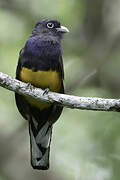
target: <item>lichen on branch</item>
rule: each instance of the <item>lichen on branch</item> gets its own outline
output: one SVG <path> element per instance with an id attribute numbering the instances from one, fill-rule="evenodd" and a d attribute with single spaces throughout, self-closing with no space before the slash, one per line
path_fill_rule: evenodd
<path id="1" fill-rule="evenodd" d="M 120 110 L 120 99 L 110 99 L 87 97 L 81 97 L 64 94 L 54 93 L 56 92 L 51 92 L 45 93 L 43 89 L 33 87 L 31 84 L 25 83 L 15 79 L 1 72 L 0 73 L 0 86 L 2 86 L 2 87 L 15 92 L 22 95 L 31 97 L 33 98 L 44 102 L 53 103 L 57 105 L 63 106 L 68 108 L 72 108 L 84 110 L 88 110 L 105 111 L 114 111 L 119 112 Z"/>

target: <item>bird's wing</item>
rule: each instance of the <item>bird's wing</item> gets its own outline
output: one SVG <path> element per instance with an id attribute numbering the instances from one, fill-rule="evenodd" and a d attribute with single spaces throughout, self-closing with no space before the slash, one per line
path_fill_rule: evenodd
<path id="1" fill-rule="evenodd" d="M 17 106 L 19 111 L 26 120 L 28 120 L 27 114 L 29 114 L 29 110 L 30 112 L 29 107 L 27 101 L 26 102 L 23 96 L 16 93 L 15 92 L 15 96 L 16 104 Z M 24 48 L 22 48 L 19 54 L 19 58 L 16 72 L 16 79 L 20 80 L 19 77 L 19 76 L 22 66 L 21 58 L 22 58 L 24 50 Z"/>
<path id="2" fill-rule="evenodd" d="M 63 60 L 61 55 L 59 59 L 60 65 L 60 73 L 61 71 L 62 80 L 64 80 L 64 73 Z"/>

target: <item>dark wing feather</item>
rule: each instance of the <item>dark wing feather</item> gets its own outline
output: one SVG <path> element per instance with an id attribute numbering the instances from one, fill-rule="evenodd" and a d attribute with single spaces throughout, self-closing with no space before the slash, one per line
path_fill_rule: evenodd
<path id="1" fill-rule="evenodd" d="M 60 66 L 59 69 L 60 67 L 61 77 L 62 75 L 62 80 L 64 80 L 64 70 L 62 57 L 61 55 L 59 59 Z"/>
<path id="2" fill-rule="evenodd" d="M 16 104 L 17 106 L 19 111 L 23 117 L 27 120 L 28 120 L 28 117 L 27 116 L 29 113 L 30 112 L 28 102 L 27 104 L 27 100 L 26 102 L 23 96 L 16 93 L 15 92 L 15 96 Z M 16 79 L 20 80 L 19 79 L 19 75 L 22 67 L 22 58 L 24 50 L 24 48 L 22 48 L 19 54 L 19 58 L 16 72 Z"/>

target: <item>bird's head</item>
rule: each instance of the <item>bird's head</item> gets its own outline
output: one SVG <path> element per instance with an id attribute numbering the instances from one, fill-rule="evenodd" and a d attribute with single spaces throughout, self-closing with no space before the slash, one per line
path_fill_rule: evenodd
<path id="1" fill-rule="evenodd" d="M 57 38 L 59 40 L 61 39 L 63 34 L 69 32 L 69 31 L 66 27 L 62 26 L 61 25 L 59 21 L 55 20 L 50 20 L 46 19 L 48 20 L 43 20 L 39 22 L 35 25 L 35 27 L 32 32 L 32 35 L 35 36 L 36 36 L 36 35 L 41 37 L 45 37 L 49 39 L 50 38 Z"/>

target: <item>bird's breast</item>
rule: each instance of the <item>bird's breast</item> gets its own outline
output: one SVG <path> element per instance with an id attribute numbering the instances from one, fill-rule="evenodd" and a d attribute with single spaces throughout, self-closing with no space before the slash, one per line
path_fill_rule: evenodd
<path id="1" fill-rule="evenodd" d="M 43 70 L 34 71 L 34 69 L 29 69 L 25 67 L 24 66 L 21 70 L 20 75 L 20 80 L 27 83 L 30 83 L 36 87 L 44 89 L 49 88 L 51 92 L 52 91 L 55 92 L 59 92 L 61 87 L 61 78 L 58 72 L 54 70 L 42 71 Z M 26 98 L 30 104 L 39 108 L 42 109 L 46 108 L 50 106 L 50 104 L 46 103 L 40 102 L 31 98 L 26 97 Z"/>

